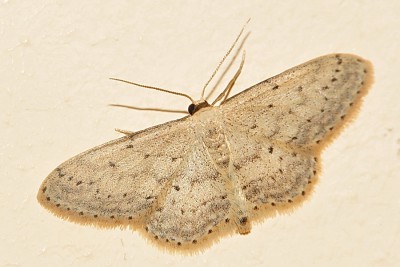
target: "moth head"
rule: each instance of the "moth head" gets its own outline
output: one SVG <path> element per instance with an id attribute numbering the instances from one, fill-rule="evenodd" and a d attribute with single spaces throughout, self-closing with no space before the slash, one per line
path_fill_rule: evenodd
<path id="1" fill-rule="evenodd" d="M 210 107 L 211 105 L 205 100 L 198 100 L 200 101 L 196 101 L 189 105 L 188 110 L 189 114 L 192 115 L 201 109 L 206 107 Z"/>

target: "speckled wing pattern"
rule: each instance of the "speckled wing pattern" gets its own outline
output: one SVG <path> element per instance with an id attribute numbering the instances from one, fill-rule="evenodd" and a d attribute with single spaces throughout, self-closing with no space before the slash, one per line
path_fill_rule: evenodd
<path id="1" fill-rule="evenodd" d="M 182 165 L 187 163 L 186 154 L 190 151 L 192 140 L 191 127 L 186 117 L 179 120 L 166 123 L 137 133 L 131 136 L 126 136 L 91 149 L 68 160 L 55 169 L 44 181 L 38 195 L 39 201 L 45 206 L 57 214 L 75 221 L 86 223 L 93 223 L 106 226 L 113 222 L 134 226 L 143 226 L 149 214 L 153 212 L 158 207 L 161 195 L 165 194 L 171 185 L 171 178 L 175 176 L 178 168 Z"/>
<path id="2" fill-rule="evenodd" d="M 332 139 L 355 112 L 372 79 L 372 68 L 370 63 L 354 55 L 336 54 L 314 59 L 258 84 L 229 99 L 220 106 L 201 109 L 195 114 L 132 134 L 91 149 L 66 161 L 49 174 L 41 186 L 38 195 L 39 202 L 60 217 L 80 223 L 108 227 L 126 226 L 139 231 L 151 241 L 163 248 L 181 252 L 198 251 L 210 245 L 224 235 L 236 232 L 245 234 L 251 231 L 251 222 L 263 219 L 296 206 L 308 196 L 319 172 L 319 157 L 321 149 Z"/>
<path id="3" fill-rule="evenodd" d="M 248 210 L 253 210 L 252 215 L 254 219 L 265 217 L 265 212 L 269 213 L 295 207 L 311 189 L 316 180 L 319 169 L 319 158 L 320 152 L 329 142 L 342 129 L 348 118 L 352 117 L 361 103 L 360 99 L 365 94 L 372 79 L 372 68 L 371 64 L 358 56 L 346 54 L 333 54 L 317 58 L 279 74 L 248 89 L 229 99 L 220 107 L 224 115 L 225 130 L 231 148 L 232 178 L 237 180 Z"/>

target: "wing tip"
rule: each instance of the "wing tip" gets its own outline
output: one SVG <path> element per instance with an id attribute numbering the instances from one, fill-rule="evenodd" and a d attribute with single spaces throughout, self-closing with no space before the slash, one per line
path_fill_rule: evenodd
<path id="1" fill-rule="evenodd" d="M 374 82 L 374 70 L 373 65 L 370 61 L 363 58 L 359 56 L 352 54 L 330 54 L 334 56 L 340 55 L 341 57 L 345 56 L 363 64 L 364 78 L 357 92 L 357 95 L 354 100 L 346 115 L 335 127 L 326 137 L 325 136 L 319 145 L 315 146 L 314 150 L 318 155 L 336 139 L 343 131 L 346 128 L 356 119 L 360 111 L 365 97 L 371 89 Z"/>

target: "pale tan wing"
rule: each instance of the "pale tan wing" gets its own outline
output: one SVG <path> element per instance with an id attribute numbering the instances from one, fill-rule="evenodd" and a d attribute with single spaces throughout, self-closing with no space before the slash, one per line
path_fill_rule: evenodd
<path id="1" fill-rule="evenodd" d="M 229 223 L 230 212 L 231 208 L 229 185 L 227 177 L 218 172 L 205 147 L 200 139 L 196 139 L 191 145 L 185 161 L 174 173 L 169 189 L 160 201 L 156 210 L 147 221 L 146 226 L 150 239 L 155 241 L 164 248 L 176 248 L 182 251 L 197 251 L 210 245 L 221 237 L 221 235 L 228 233 L 233 229 L 233 225 Z"/>
<path id="2" fill-rule="evenodd" d="M 238 202 L 245 203 L 245 213 L 250 221 L 262 219 L 267 215 L 273 215 L 275 211 L 281 211 L 288 208 L 294 208 L 294 205 L 301 203 L 312 188 L 316 181 L 316 175 L 319 169 L 318 162 L 317 153 L 310 151 L 305 151 L 275 144 L 262 139 L 252 138 L 238 131 L 227 131 L 226 136 L 230 149 L 230 168 L 229 175 L 231 180 L 236 181 L 237 185 L 237 192 Z"/>
<path id="3" fill-rule="evenodd" d="M 372 80 L 372 67 L 369 62 L 354 55 L 337 54 L 324 56 L 295 67 L 252 87 L 241 93 L 231 98 L 219 107 L 224 118 L 225 133 L 229 144 L 231 167 L 229 174 L 238 184 L 239 195 L 247 205 L 247 209 L 252 219 L 264 218 L 267 213 L 288 208 L 293 208 L 295 204 L 300 203 L 312 188 L 311 184 L 315 183 L 319 168 L 318 162 L 321 149 L 342 127 L 345 121 L 355 113 Z"/>
<path id="4" fill-rule="evenodd" d="M 220 106 L 225 118 L 225 124 L 235 130 L 251 135 L 265 137 L 273 141 L 291 145 L 312 147 L 316 144 L 327 140 L 329 133 L 341 127 L 346 118 L 350 117 L 359 106 L 361 97 L 365 94 L 372 80 L 372 65 L 367 61 L 355 55 L 343 54 L 334 54 L 320 57 L 288 70 L 278 75 L 260 83 L 232 97 Z"/>
<path id="5" fill-rule="evenodd" d="M 126 136 L 91 149 L 68 160 L 51 172 L 41 185 L 38 195 L 39 202 L 57 215 L 77 222 L 109 226 L 127 225 L 144 229 L 144 223 L 157 206 L 160 197 L 169 187 L 175 173 L 181 165 L 186 164 L 184 159 L 193 141 L 193 130 L 190 116 L 179 120 L 173 121 L 141 131 L 132 136 Z"/>

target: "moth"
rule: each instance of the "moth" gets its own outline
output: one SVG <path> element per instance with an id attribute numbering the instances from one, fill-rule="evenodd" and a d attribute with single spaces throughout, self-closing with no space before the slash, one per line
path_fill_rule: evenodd
<path id="1" fill-rule="evenodd" d="M 40 204 L 58 216 L 77 223 L 108 227 L 127 227 L 138 231 L 161 248 L 182 252 L 198 251 L 208 247 L 225 235 L 235 233 L 248 234 L 253 223 L 295 208 L 304 201 L 313 189 L 320 171 L 320 152 L 340 131 L 356 113 L 372 81 L 372 65 L 366 60 L 351 54 L 331 54 L 314 59 L 261 82 L 234 96 L 227 97 L 240 70 L 230 84 L 212 104 L 203 99 L 191 103 L 188 116 L 134 133 L 125 131 L 123 137 L 93 148 L 64 162 L 48 175 L 41 185 L 37 196 Z"/>

